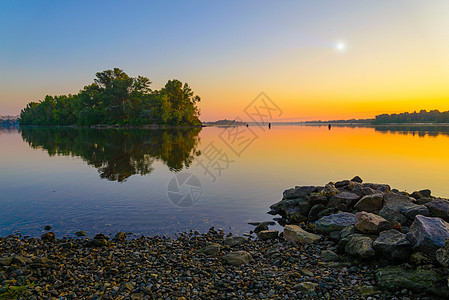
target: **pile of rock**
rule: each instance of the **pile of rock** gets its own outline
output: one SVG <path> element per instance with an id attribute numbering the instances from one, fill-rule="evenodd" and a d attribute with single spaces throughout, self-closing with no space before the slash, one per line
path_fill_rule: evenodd
<path id="1" fill-rule="evenodd" d="M 419 278 L 423 267 L 432 274 L 439 274 L 434 276 L 434 281 L 442 284 L 446 280 L 444 287 L 439 286 L 437 293 L 447 295 L 447 276 L 445 268 L 449 267 L 449 242 L 445 245 L 446 239 L 449 239 L 449 200 L 432 196 L 430 190 L 422 190 L 411 193 L 401 192 L 385 184 L 364 183 L 360 177 L 356 177 L 351 180 L 346 180 L 319 186 L 300 186 L 284 191 L 283 199 L 270 207 L 270 214 L 282 216 L 276 220 L 282 225 L 286 225 L 283 235 L 285 239 L 291 239 L 291 224 L 299 225 L 308 230 L 308 234 L 320 234 L 338 243 L 337 249 L 342 254 L 347 254 L 366 261 L 384 261 L 386 266 L 402 264 L 413 270 L 406 270 L 401 267 L 388 267 L 377 272 L 378 282 L 386 287 L 395 288 L 402 284 L 394 285 L 391 280 L 383 280 L 392 276 L 403 281 L 410 277 Z M 318 240 L 319 235 L 312 240 Z M 405 287 L 410 286 L 402 282 Z M 441 276 L 446 276 L 444 281 Z"/>

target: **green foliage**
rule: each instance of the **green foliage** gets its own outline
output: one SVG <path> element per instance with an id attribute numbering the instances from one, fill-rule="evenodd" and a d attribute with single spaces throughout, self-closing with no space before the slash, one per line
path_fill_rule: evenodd
<path id="1" fill-rule="evenodd" d="M 425 110 L 421 110 L 418 114 L 417 112 L 409 113 L 408 112 L 397 114 L 384 114 L 376 116 L 375 121 L 374 119 L 374 124 L 402 123 L 449 123 L 449 111 L 443 112 L 436 110 L 432 110 L 428 112 Z"/>
<path id="2" fill-rule="evenodd" d="M 158 124 L 167 125 L 200 125 L 198 104 L 200 97 L 195 95 L 189 85 L 178 80 L 169 80 L 161 90 L 152 91 L 150 87 L 151 82 L 148 78 L 140 76 L 134 78 L 130 77 L 121 69 L 116 68 L 97 73 L 93 83 L 84 87 L 77 95 L 48 96 L 42 101 L 29 103 L 21 112 L 19 120 L 20 125 L 88 125 L 105 124 L 138 125 Z"/>

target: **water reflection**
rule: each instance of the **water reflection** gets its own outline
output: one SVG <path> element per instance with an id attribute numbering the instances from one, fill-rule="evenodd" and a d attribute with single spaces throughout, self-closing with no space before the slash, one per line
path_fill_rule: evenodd
<path id="1" fill-rule="evenodd" d="M 122 182 L 134 174 L 146 175 L 153 171 L 153 163 L 156 159 L 161 161 L 168 166 L 171 171 L 178 171 L 191 165 L 195 156 L 200 154 L 197 149 L 201 128 L 191 128 L 155 130 L 133 129 L 124 130 L 112 129 L 62 128 L 21 127 L 20 131 L 23 140 L 27 142 L 32 148 L 46 150 L 50 156 L 59 155 L 80 157 L 88 164 L 97 168 L 101 178 L 113 181 Z"/>
<path id="2" fill-rule="evenodd" d="M 414 136 L 415 135 L 422 137 L 428 136 L 432 137 L 436 137 L 441 134 L 442 135 L 449 135 L 449 126 L 441 125 L 380 125 L 374 127 L 376 131 L 384 133 L 391 133 L 395 134 L 396 133 L 406 135 L 410 134 Z"/>

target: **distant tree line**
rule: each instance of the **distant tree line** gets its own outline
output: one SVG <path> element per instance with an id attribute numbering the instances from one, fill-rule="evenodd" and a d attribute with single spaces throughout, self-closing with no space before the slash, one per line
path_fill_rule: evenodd
<path id="1" fill-rule="evenodd" d="M 85 125 L 108 124 L 133 125 L 161 124 L 166 125 L 200 125 L 199 115 L 200 111 L 196 104 L 200 101 L 200 97 L 196 96 L 188 84 L 175 79 L 169 80 L 161 90 L 150 90 L 151 81 L 146 77 L 139 76 L 135 78 L 130 77 L 122 70 L 118 68 L 113 69 L 97 73 L 93 83 L 83 88 L 79 93 L 74 95 L 48 96 L 42 101 L 29 103 L 20 113 L 19 121 L 20 125 Z"/>
<path id="2" fill-rule="evenodd" d="M 0 127 L 13 127 L 18 125 L 18 123 L 17 119 L 0 119 Z"/>
<path id="3" fill-rule="evenodd" d="M 415 112 L 411 113 L 406 112 L 397 114 L 382 114 L 375 117 L 374 124 L 400 123 L 449 123 L 449 111 L 443 112 L 438 111 L 440 110 L 432 110 L 428 112 L 425 110 L 421 110 L 418 114 L 415 110 Z"/>

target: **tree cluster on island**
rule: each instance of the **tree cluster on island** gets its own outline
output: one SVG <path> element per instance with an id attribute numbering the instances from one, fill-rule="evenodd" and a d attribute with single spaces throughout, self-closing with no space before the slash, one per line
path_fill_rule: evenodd
<path id="1" fill-rule="evenodd" d="M 441 112 L 438 110 L 432 110 L 428 112 L 425 110 L 421 110 L 418 114 L 415 110 L 415 112 L 411 113 L 406 112 L 397 114 L 385 114 L 377 115 L 373 123 L 376 124 L 401 123 L 449 123 L 449 111 Z"/>
<path id="2" fill-rule="evenodd" d="M 196 104 L 201 101 L 200 96 L 196 96 L 188 84 L 175 79 L 169 80 L 161 90 L 154 90 L 150 88 L 151 81 L 146 77 L 139 76 L 135 78 L 129 76 L 122 70 L 118 68 L 97 73 L 93 83 L 83 88 L 79 93 L 74 95 L 46 96 L 43 101 L 29 103 L 20 113 L 19 121 L 20 125 L 96 125 L 100 124 L 141 125 L 159 124 L 164 125 L 184 125 L 191 126 L 202 125 L 199 119 L 200 111 Z"/>

